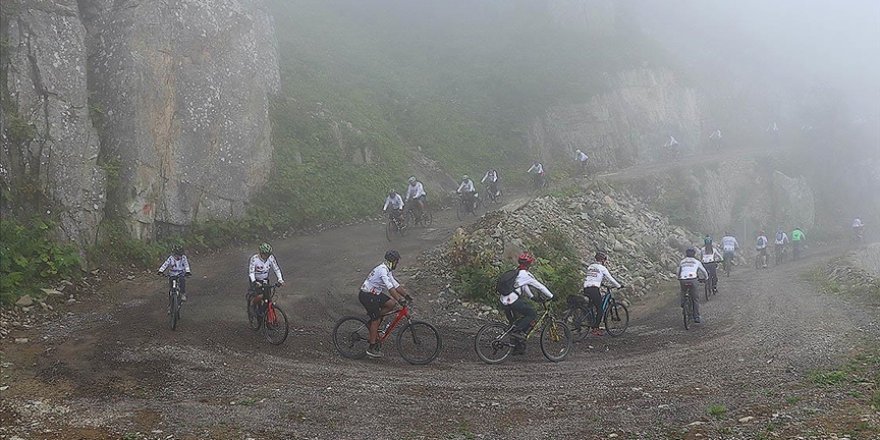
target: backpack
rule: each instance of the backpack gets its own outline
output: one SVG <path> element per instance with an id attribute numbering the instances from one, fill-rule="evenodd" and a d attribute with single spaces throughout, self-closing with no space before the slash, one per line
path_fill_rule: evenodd
<path id="1" fill-rule="evenodd" d="M 778 243 L 782 243 L 784 235 L 783 232 L 777 232 L 776 235 L 776 242 Z"/>
<path id="2" fill-rule="evenodd" d="M 762 236 L 761 236 L 757 238 L 757 246 L 760 247 L 766 246 L 766 238 Z"/>
<path id="3" fill-rule="evenodd" d="M 505 272 L 500 275 L 496 284 L 496 292 L 501 296 L 505 296 L 511 293 L 515 290 L 515 283 L 520 269 L 513 269 Z"/>

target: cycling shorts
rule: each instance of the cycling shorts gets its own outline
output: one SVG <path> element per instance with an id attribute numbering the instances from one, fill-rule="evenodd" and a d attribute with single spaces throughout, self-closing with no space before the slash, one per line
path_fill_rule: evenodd
<path id="1" fill-rule="evenodd" d="M 385 303 L 391 299 L 387 294 L 381 293 L 377 295 L 361 290 L 359 292 L 359 300 L 366 310 L 371 320 L 374 321 L 381 319 L 381 314 L 380 309 Z"/>

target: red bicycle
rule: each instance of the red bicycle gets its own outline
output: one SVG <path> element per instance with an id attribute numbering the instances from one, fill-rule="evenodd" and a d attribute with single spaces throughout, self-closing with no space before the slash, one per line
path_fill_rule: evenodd
<path id="1" fill-rule="evenodd" d="M 275 289 L 281 285 L 277 283 L 272 285 L 265 283 L 258 283 L 255 287 L 254 292 L 247 295 L 247 309 L 249 324 L 250 328 L 256 332 L 261 330 L 265 338 L 273 345 L 281 345 L 286 339 L 289 332 L 289 326 L 286 313 L 273 302 Z M 256 305 L 252 304 L 253 297 L 262 295 L 260 302 Z"/>
<path id="2" fill-rule="evenodd" d="M 441 348 L 441 339 L 438 331 L 429 323 L 412 319 L 412 310 L 406 305 L 383 315 L 381 319 L 391 315 L 395 315 L 391 321 L 384 325 L 380 325 L 379 336 L 379 344 L 383 343 L 399 326 L 395 341 L 397 349 L 403 359 L 411 364 L 418 365 L 428 364 L 437 357 Z M 356 316 L 347 316 L 340 319 L 335 325 L 332 335 L 334 346 L 343 357 L 351 359 L 361 359 L 365 357 L 369 342 L 368 317 Z"/>

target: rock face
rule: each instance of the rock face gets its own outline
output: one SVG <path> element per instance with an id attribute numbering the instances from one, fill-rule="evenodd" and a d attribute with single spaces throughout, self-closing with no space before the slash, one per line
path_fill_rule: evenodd
<path id="1" fill-rule="evenodd" d="M 572 158 L 576 149 L 581 149 L 589 155 L 592 163 L 604 169 L 658 160 L 664 156 L 663 145 L 671 134 L 675 137 L 683 150 L 696 150 L 699 146 L 699 140 L 705 138 L 701 125 L 702 99 L 694 89 L 680 85 L 670 71 L 659 69 L 639 69 L 622 73 L 608 80 L 609 92 L 593 97 L 588 103 L 554 107 L 531 123 L 528 136 L 529 144 L 537 156 L 560 155 Z"/>
<path id="2" fill-rule="evenodd" d="M 15 191 L 4 210 L 27 206 L 44 206 L 60 215 L 62 230 L 84 248 L 93 242 L 105 212 L 124 220 L 135 238 L 153 239 L 158 225 L 183 226 L 203 219 L 230 219 L 243 214 L 245 204 L 267 177 L 271 155 L 269 101 L 278 88 L 279 73 L 272 21 L 261 0 L 138 2 L 124 5 L 107 0 L 12 0 L 2 3 L 3 72 L 2 151 L 0 155 L 0 176 L 5 189 Z M 24 199 L 31 187 L 35 197 Z"/>
<path id="3" fill-rule="evenodd" d="M 94 89 L 95 105 L 101 108 L 104 157 L 119 164 L 119 185 L 110 192 L 135 237 L 149 239 L 155 232 L 154 224 L 183 225 L 206 219 L 228 219 L 240 216 L 253 191 L 264 182 L 271 156 L 269 114 L 269 98 L 278 89 L 279 75 L 272 20 L 259 0 L 186 1 L 170 2 L 141 2 L 122 9 L 110 1 L 83 2 L 91 5 L 84 13 L 89 31 L 89 72 Z"/>
<path id="4" fill-rule="evenodd" d="M 61 230 L 66 238 L 75 241 L 83 249 L 94 242 L 96 229 L 103 217 L 105 201 L 104 172 L 97 164 L 99 152 L 99 138 L 89 115 L 85 40 L 86 32 L 79 18 L 77 2 L 73 0 L 3 2 L 0 36 L 3 40 L 0 68 L 2 72 L 2 111 L 0 115 L 0 185 L 11 194 L 6 208 L 39 206 L 58 215 Z"/>
<path id="5" fill-rule="evenodd" d="M 780 219 L 789 225 L 805 228 L 811 228 L 815 222 L 815 216 L 814 195 L 805 178 L 792 178 L 779 171 L 774 171 L 772 179 L 772 193 L 774 201 L 773 205 L 776 209 L 776 217 Z"/>

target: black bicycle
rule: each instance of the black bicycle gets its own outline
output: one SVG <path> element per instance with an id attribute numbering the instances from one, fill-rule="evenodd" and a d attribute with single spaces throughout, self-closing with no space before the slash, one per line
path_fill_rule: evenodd
<path id="1" fill-rule="evenodd" d="M 247 310 L 249 325 L 254 332 L 262 330 L 263 336 L 267 339 L 270 344 L 279 345 L 285 341 L 289 332 L 289 326 L 287 317 L 285 313 L 274 301 L 275 291 L 280 285 L 279 283 L 274 284 L 262 283 L 258 282 L 255 287 L 254 292 L 247 295 Z M 258 303 L 255 306 L 253 299 L 259 297 Z"/>
<path id="2" fill-rule="evenodd" d="M 478 211 L 482 202 L 475 192 L 470 198 L 462 194 L 459 198 L 459 202 L 457 205 L 456 214 L 457 220 L 462 220 L 469 214 L 476 216 L 478 215 Z"/>
<path id="3" fill-rule="evenodd" d="M 390 241 L 397 236 L 401 237 L 405 235 L 406 227 L 406 221 L 405 216 L 395 212 L 396 213 L 389 214 L 385 229 L 386 239 Z"/>
<path id="4" fill-rule="evenodd" d="M 524 336 L 526 340 L 540 330 L 540 345 L 542 352 L 547 359 L 553 362 L 563 361 L 571 351 L 572 341 L 571 331 L 563 321 L 556 319 L 551 308 L 546 301 L 543 301 L 543 312 L 535 323 L 531 330 Z M 525 341 L 517 340 L 514 334 L 516 328 L 513 322 L 507 323 L 493 322 L 485 325 L 476 333 L 474 344 L 475 350 L 479 358 L 488 364 L 495 364 L 504 361 L 519 344 L 524 344 Z"/>
<path id="5" fill-rule="evenodd" d="M 685 289 L 684 294 L 685 297 L 683 301 L 682 309 L 684 328 L 688 330 L 691 322 L 694 322 L 695 312 L 695 299 L 693 295 L 696 294 L 695 287 L 692 283 L 690 287 Z M 704 280 L 699 280 L 700 283 L 705 284 Z"/>
<path id="6" fill-rule="evenodd" d="M 495 204 L 503 204 L 503 190 L 495 184 L 493 192 L 492 185 L 485 185 L 485 194 L 487 195 L 487 199 L 490 203 Z"/>
<path id="7" fill-rule="evenodd" d="M 422 208 L 418 209 L 414 207 L 417 202 L 414 200 L 407 205 L 406 212 L 406 224 L 419 225 L 426 227 L 433 225 L 433 215 L 427 202 L 423 200 Z"/>
<path id="8" fill-rule="evenodd" d="M 576 335 L 580 334 L 581 338 L 586 336 L 595 321 L 595 307 L 589 298 L 579 295 L 573 295 L 568 298 L 568 309 L 563 316 L 563 321 L 570 326 Z M 625 305 L 613 298 L 611 286 L 604 286 L 606 293 L 603 298 L 600 310 L 602 314 L 606 332 L 613 337 L 622 335 L 628 327 L 629 319 L 629 313 Z"/>
<path id="9" fill-rule="evenodd" d="M 775 250 L 775 265 L 777 266 L 783 263 L 786 257 L 787 251 L 787 245 L 776 245 Z"/>
<path id="10" fill-rule="evenodd" d="M 169 289 L 169 321 L 171 330 L 175 330 L 180 319 L 180 312 L 182 305 L 181 292 L 179 286 L 179 278 L 186 275 L 169 275 L 170 283 L 171 285 Z"/>

